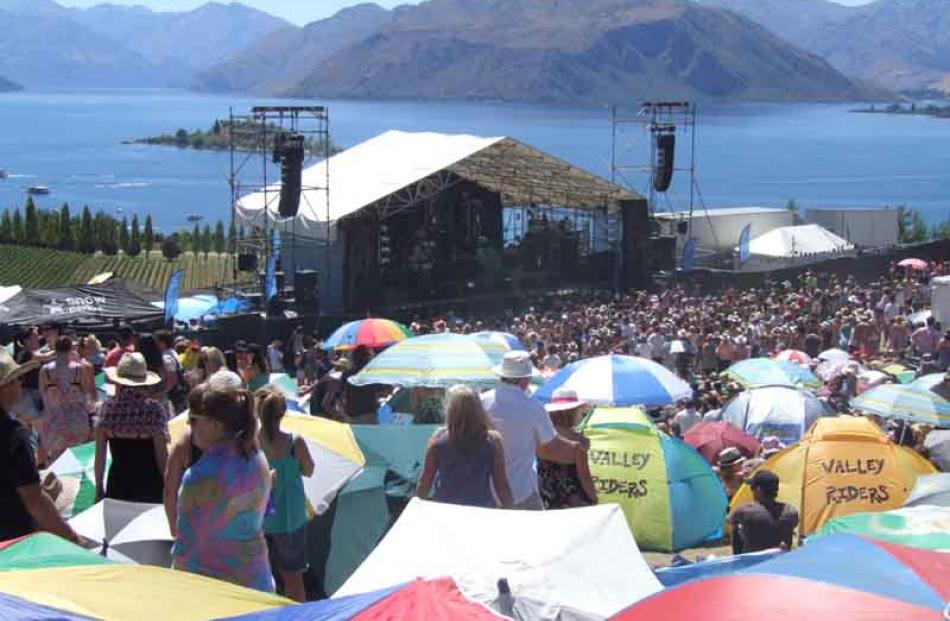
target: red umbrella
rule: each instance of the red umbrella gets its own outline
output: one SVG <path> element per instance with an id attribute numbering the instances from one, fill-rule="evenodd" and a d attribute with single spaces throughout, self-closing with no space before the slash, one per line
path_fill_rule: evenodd
<path id="1" fill-rule="evenodd" d="M 726 422 L 702 422 L 689 429 L 682 439 L 699 452 L 709 463 L 714 464 L 719 453 L 724 449 L 730 447 L 735 447 L 748 458 L 755 456 L 759 448 L 760 444 L 757 439 L 747 434 L 740 429 Z"/>
<path id="2" fill-rule="evenodd" d="M 925 271 L 928 267 L 928 263 L 922 259 L 916 258 L 908 258 L 899 262 L 898 266 L 920 271 Z"/>

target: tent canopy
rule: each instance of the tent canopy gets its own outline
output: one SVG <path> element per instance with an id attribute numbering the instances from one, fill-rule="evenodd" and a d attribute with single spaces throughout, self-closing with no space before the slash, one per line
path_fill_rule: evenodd
<path id="1" fill-rule="evenodd" d="M 512 204 L 545 204 L 594 209 L 602 208 L 619 199 L 637 199 L 631 192 L 556 158 L 510 138 L 390 130 L 304 170 L 298 215 L 295 219 L 277 220 L 280 184 L 273 184 L 243 196 L 236 204 L 237 217 L 244 225 L 263 226 L 266 219 L 283 224 L 295 223 L 295 235 L 320 238 L 326 234 L 327 219 L 334 222 L 373 205 L 407 206 L 434 194 L 462 179 L 472 181 L 501 194 L 502 200 Z M 331 199 L 325 190 L 329 181 Z"/>
<path id="2" fill-rule="evenodd" d="M 776 228 L 750 241 L 749 246 L 750 254 L 759 256 L 784 258 L 815 254 L 842 252 L 854 249 L 854 245 L 817 224 Z"/>
<path id="3" fill-rule="evenodd" d="M 466 596 L 487 605 L 496 604 L 498 579 L 507 578 L 521 618 L 554 619 L 563 611 L 571 618 L 605 618 L 633 602 L 660 590 L 661 586 L 643 559 L 618 505 L 607 505 L 551 512 L 511 511 L 460 506 L 414 499 L 381 543 L 335 595 L 342 596 L 383 588 L 421 577 L 452 576 Z"/>
<path id="4" fill-rule="evenodd" d="M 116 320 L 129 323 L 163 322 L 163 312 L 123 283 L 111 281 L 102 285 L 86 285 L 68 288 L 42 290 L 38 289 L 22 291 L 0 305 L 0 326 L 26 326 L 50 323 L 68 325 L 77 325 L 90 329 L 110 329 Z"/>

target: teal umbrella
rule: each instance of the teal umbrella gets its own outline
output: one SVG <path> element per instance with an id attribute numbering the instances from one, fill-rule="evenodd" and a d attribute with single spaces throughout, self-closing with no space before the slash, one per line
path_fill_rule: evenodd
<path id="1" fill-rule="evenodd" d="M 448 387 L 461 383 L 478 386 L 489 386 L 499 383 L 499 378 L 492 370 L 494 364 L 483 348 L 468 336 L 449 333 L 441 333 L 410 338 L 393 345 L 374 358 L 357 374 L 348 380 L 355 385 L 367 385 L 380 384 L 410 387 Z"/>
<path id="2" fill-rule="evenodd" d="M 854 409 L 879 415 L 884 418 L 901 419 L 917 423 L 925 423 L 940 427 L 950 427 L 950 402 L 931 391 L 910 385 L 886 384 L 870 389 L 851 401 L 851 405 Z"/>
<path id="3" fill-rule="evenodd" d="M 810 370 L 788 360 L 777 360 L 765 358 L 751 358 L 733 364 L 725 372 L 747 388 L 766 386 L 781 386 L 796 387 L 801 386 L 815 388 L 820 387 L 821 382 Z"/>

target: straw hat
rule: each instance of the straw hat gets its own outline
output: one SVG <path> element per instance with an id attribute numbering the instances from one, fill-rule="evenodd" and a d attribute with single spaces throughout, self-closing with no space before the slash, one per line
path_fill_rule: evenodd
<path id="1" fill-rule="evenodd" d="M 135 387 L 147 387 L 157 385 L 161 380 L 157 374 L 148 370 L 144 356 L 138 352 L 126 352 L 122 357 L 117 367 L 109 367 L 105 369 L 105 375 L 109 381 L 120 386 Z"/>
<path id="2" fill-rule="evenodd" d="M 4 353 L 0 353 L 0 386 L 3 386 L 19 378 L 40 366 L 40 362 L 33 360 L 21 365 L 16 362 L 12 357 Z"/>
<path id="3" fill-rule="evenodd" d="M 739 449 L 732 447 L 727 447 L 718 454 L 717 460 L 717 464 L 719 467 L 730 466 L 739 464 L 745 460 L 745 458 Z"/>
<path id="4" fill-rule="evenodd" d="M 501 364 L 492 368 L 493 372 L 503 378 L 514 379 L 518 379 L 529 378 L 533 376 L 533 367 L 530 356 L 526 351 L 509 351 L 504 354 Z"/>
<path id="5" fill-rule="evenodd" d="M 574 390 L 566 388 L 557 388 L 552 395 L 551 401 L 544 406 L 546 411 L 550 413 L 565 411 L 587 406 L 587 402 L 580 399 Z"/>
<path id="6" fill-rule="evenodd" d="M 44 477 L 41 483 L 42 490 L 52 501 L 57 512 L 62 516 L 66 515 L 72 508 L 79 493 L 80 483 L 78 479 L 71 477 L 58 477 L 54 472 L 47 472 Z"/>

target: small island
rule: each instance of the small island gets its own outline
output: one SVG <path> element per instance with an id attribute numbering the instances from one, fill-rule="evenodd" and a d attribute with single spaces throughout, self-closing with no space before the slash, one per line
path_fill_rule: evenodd
<path id="1" fill-rule="evenodd" d="M 287 129 L 270 123 L 265 133 L 260 125 L 244 121 L 234 124 L 233 129 L 230 122 L 216 120 L 210 130 L 195 130 L 190 132 L 185 129 L 178 129 L 175 133 L 124 141 L 123 144 L 138 144 L 170 146 L 200 150 L 229 150 L 232 144 L 237 151 L 260 151 L 265 138 L 269 144 L 268 148 L 273 146 L 274 137 L 280 133 L 289 133 Z M 324 141 L 312 138 L 305 141 L 305 149 L 308 155 L 317 156 L 324 154 L 325 148 Z M 341 150 L 330 140 L 329 153 L 333 155 Z"/>
<path id="2" fill-rule="evenodd" d="M 912 103 L 907 104 L 896 103 L 881 107 L 878 107 L 873 104 L 866 108 L 854 110 L 852 112 L 860 113 L 881 114 L 909 115 L 926 116 L 941 118 L 950 118 L 950 105 L 941 106 L 933 104 L 919 105 Z"/>

